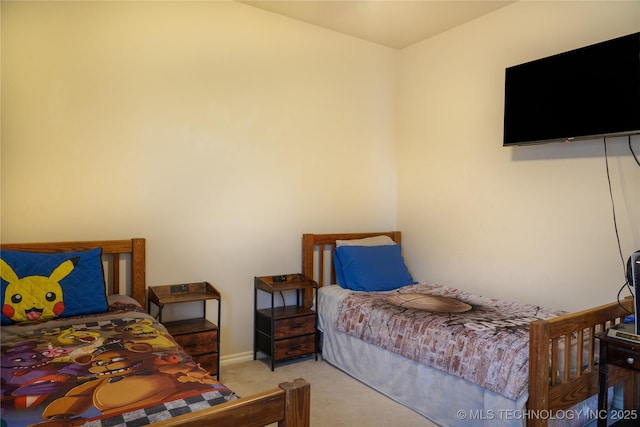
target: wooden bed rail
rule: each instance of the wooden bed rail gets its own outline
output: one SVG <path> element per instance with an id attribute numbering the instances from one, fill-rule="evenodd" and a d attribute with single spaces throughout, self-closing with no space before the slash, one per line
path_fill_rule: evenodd
<path id="1" fill-rule="evenodd" d="M 618 323 L 634 310 L 632 297 L 628 297 L 624 300 L 546 320 L 533 321 L 530 326 L 530 335 L 529 396 L 527 408 L 532 415 L 527 422 L 528 427 L 548 426 L 548 417 L 560 410 L 566 409 L 598 393 L 598 367 L 596 334 Z M 640 396 L 638 374 L 628 370 L 617 369 L 611 366 L 609 380 L 610 386 L 623 381 L 624 404 L 626 408 L 635 406 Z"/>
<path id="2" fill-rule="evenodd" d="M 278 388 L 256 394 L 245 398 L 227 402 L 210 408 L 176 417 L 153 424 L 158 427 L 179 427 L 183 426 L 196 427 L 262 427 L 277 422 L 279 427 L 310 427 L 310 385 L 305 379 L 296 379 L 291 382 L 280 383 Z"/>
<path id="3" fill-rule="evenodd" d="M 146 242 L 143 237 L 123 240 L 90 241 L 70 242 L 19 243 L 4 243 L 0 244 L 0 250 L 10 250 L 51 253 L 71 251 L 88 250 L 101 247 L 103 256 L 106 260 L 110 270 L 111 284 L 113 288 L 112 293 L 116 294 L 120 293 L 120 255 L 130 255 L 132 265 L 129 271 L 133 272 L 130 278 L 131 296 L 139 302 L 142 307 L 146 307 L 146 272 L 145 268 L 146 258 L 145 246 Z"/>

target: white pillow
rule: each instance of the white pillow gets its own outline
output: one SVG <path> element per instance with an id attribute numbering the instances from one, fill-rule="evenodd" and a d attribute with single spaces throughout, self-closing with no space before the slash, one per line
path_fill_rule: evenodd
<path id="1" fill-rule="evenodd" d="M 390 236 L 384 235 L 375 236 L 360 239 L 342 240 L 336 240 L 336 247 L 345 246 L 376 246 L 393 245 L 397 245 Z"/>

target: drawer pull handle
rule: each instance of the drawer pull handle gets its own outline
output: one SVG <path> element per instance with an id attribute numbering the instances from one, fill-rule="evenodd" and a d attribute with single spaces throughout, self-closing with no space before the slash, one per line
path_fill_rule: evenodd
<path id="1" fill-rule="evenodd" d="M 633 357 L 629 357 L 626 359 L 627 363 L 631 365 L 635 363 L 635 359 Z"/>
<path id="2" fill-rule="evenodd" d="M 301 345 L 296 345 L 291 347 L 290 346 L 290 351 L 294 351 L 297 350 L 301 348 Z"/>

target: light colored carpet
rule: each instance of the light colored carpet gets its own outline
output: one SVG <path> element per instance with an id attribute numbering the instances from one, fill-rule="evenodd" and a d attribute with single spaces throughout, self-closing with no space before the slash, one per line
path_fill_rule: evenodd
<path id="1" fill-rule="evenodd" d="M 342 426 L 357 427 L 361 426 L 374 427 L 383 426 L 406 427 L 432 427 L 437 426 L 415 412 L 399 404 L 358 381 L 320 359 L 316 362 L 313 357 L 277 364 L 274 372 L 271 371 L 268 359 L 224 365 L 221 369 L 221 381 L 240 396 L 244 396 L 276 387 L 279 383 L 293 380 L 297 378 L 303 378 L 311 384 L 311 427 L 337 427 Z"/>

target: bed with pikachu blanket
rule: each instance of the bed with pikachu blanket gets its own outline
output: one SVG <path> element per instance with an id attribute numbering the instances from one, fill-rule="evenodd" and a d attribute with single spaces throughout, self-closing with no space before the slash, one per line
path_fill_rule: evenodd
<path id="1" fill-rule="evenodd" d="M 162 324 L 146 313 L 145 254 L 145 239 L 135 239 L 50 243 L 2 244 L 0 258 L 2 285 L 2 427 L 27 426 L 139 426 L 153 423 L 159 426 L 206 425 L 227 426 L 261 426 L 277 422 L 281 427 L 309 426 L 309 384 L 301 378 L 241 399 L 208 372 L 177 344 Z"/>

